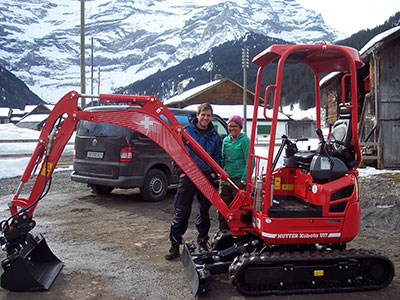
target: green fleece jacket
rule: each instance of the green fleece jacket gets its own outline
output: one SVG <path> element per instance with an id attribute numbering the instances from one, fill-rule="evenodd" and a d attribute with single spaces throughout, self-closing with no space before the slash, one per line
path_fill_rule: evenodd
<path id="1" fill-rule="evenodd" d="M 224 170 L 228 173 L 231 178 L 241 178 L 242 181 L 246 181 L 247 173 L 247 163 L 249 151 L 250 140 L 246 133 L 241 133 L 240 136 L 233 140 L 231 139 L 230 135 L 224 138 L 222 145 L 222 156 L 221 165 Z"/>

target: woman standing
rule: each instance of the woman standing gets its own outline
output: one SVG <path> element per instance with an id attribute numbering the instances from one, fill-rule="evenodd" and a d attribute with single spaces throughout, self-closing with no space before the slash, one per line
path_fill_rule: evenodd
<path id="1" fill-rule="evenodd" d="M 231 180 L 241 189 L 245 188 L 244 187 L 247 175 L 247 163 L 249 152 L 249 148 L 250 140 L 246 133 L 241 132 L 243 125 L 243 119 L 237 115 L 232 115 L 228 121 L 228 129 L 229 135 L 224 138 L 222 145 L 222 154 L 221 167 L 227 172 Z M 228 206 L 232 201 L 236 195 L 237 190 L 226 181 L 220 180 L 219 194 L 224 201 Z M 229 228 L 224 217 L 219 213 L 219 230 L 229 230 Z"/>

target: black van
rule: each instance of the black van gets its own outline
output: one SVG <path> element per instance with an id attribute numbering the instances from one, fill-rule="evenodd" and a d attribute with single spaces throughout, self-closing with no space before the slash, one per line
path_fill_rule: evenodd
<path id="1" fill-rule="evenodd" d="M 143 135 L 126 127 L 104 123 L 95 123 L 87 121 L 79 121 L 76 132 L 75 145 L 75 156 L 73 162 L 73 171 L 70 178 L 74 181 L 85 183 L 97 194 L 108 194 L 115 188 L 140 188 L 142 198 L 147 201 L 160 201 L 165 197 L 169 184 L 178 183 L 178 177 L 174 172 L 173 161 L 164 150 L 150 139 Z M 170 108 L 173 113 L 182 126 L 186 126 L 196 115 L 196 111 Z M 226 122 L 217 115 L 213 115 L 212 123 L 222 139 L 228 134 Z M 88 111 L 121 110 L 132 108 L 132 106 L 117 106 L 112 105 L 87 108 Z"/>

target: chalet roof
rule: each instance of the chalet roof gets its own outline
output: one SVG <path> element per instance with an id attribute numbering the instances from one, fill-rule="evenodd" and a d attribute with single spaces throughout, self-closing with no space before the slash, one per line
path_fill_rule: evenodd
<path id="1" fill-rule="evenodd" d="M 38 105 L 25 105 L 24 110 L 25 113 L 28 113 L 35 109 L 37 106 Z"/>
<path id="2" fill-rule="evenodd" d="M 397 35 L 396 33 L 400 34 L 400 26 L 398 26 L 390 29 L 377 35 L 368 42 L 360 51 L 360 53 L 363 59 L 367 57 L 374 51 L 382 46 L 386 40 L 391 39 L 396 37 Z"/>
<path id="3" fill-rule="evenodd" d="M 12 109 L 7 107 L 0 107 L 0 117 L 5 118 L 9 118 L 11 117 Z"/>
<path id="4" fill-rule="evenodd" d="M 23 115 L 27 113 L 25 111 L 20 109 L 12 108 L 12 115 L 18 115 L 22 116 Z"/>
<path id="5" fill-rule="evenodd" d="M 41 122 L 45 120 L 49 117 L 49 114 L 29 114 L 20 121 L 21 123 L 28 122 Z"/>
<path id="6" fill-rule="evenodd" d="M 55 105 L 50 104 L 40 103 L 41 104 L 33 105 L 25 105 L 24 111 L 25 113 L 29 113 L 39 108 L 39 107 L 43 107 L 47 109 L 50 113 L 51 112 Z"/>
<path id="7" fill-rule="evenodd" d="M 21 119 L 16 125 L 17 127 L 24 128 L 28 128 L 36 130 L 40 130 L 42 125 L 46 121 L 50 114 L 46 113 L 39 114 L 37 113 L 33 113 L 35 114 L 28 113 L 25 117 L 21 118 Z"/>
<path id="8" fill-rule="evenodd" d="M 218 79 L 202 85 L 196 87 L 186 91 L 178 95 L 172 97 L 164 101 L 164 105 L 168 105 L 172 104 L 186 101 L 200 94 L 209 89 L 210 89 L 224 81 L 226 81 L 226 79 Z"/>

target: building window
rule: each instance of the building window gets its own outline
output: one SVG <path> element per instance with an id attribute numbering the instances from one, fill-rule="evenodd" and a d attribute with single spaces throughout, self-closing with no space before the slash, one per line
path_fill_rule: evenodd
<path id="1" fill-rule="evenodd" d="M 257 125 L 257 134 L 270 134 L 271 126 L 272 125 Z"/>
<path id="2" fill-rule="evenodd" d="M 224 105 L 225 103 L 224 99 L 223 98 L 221 99 L 222 98 L 218 99 L 215 100 L 216 104 L 220 105 Z"/>

